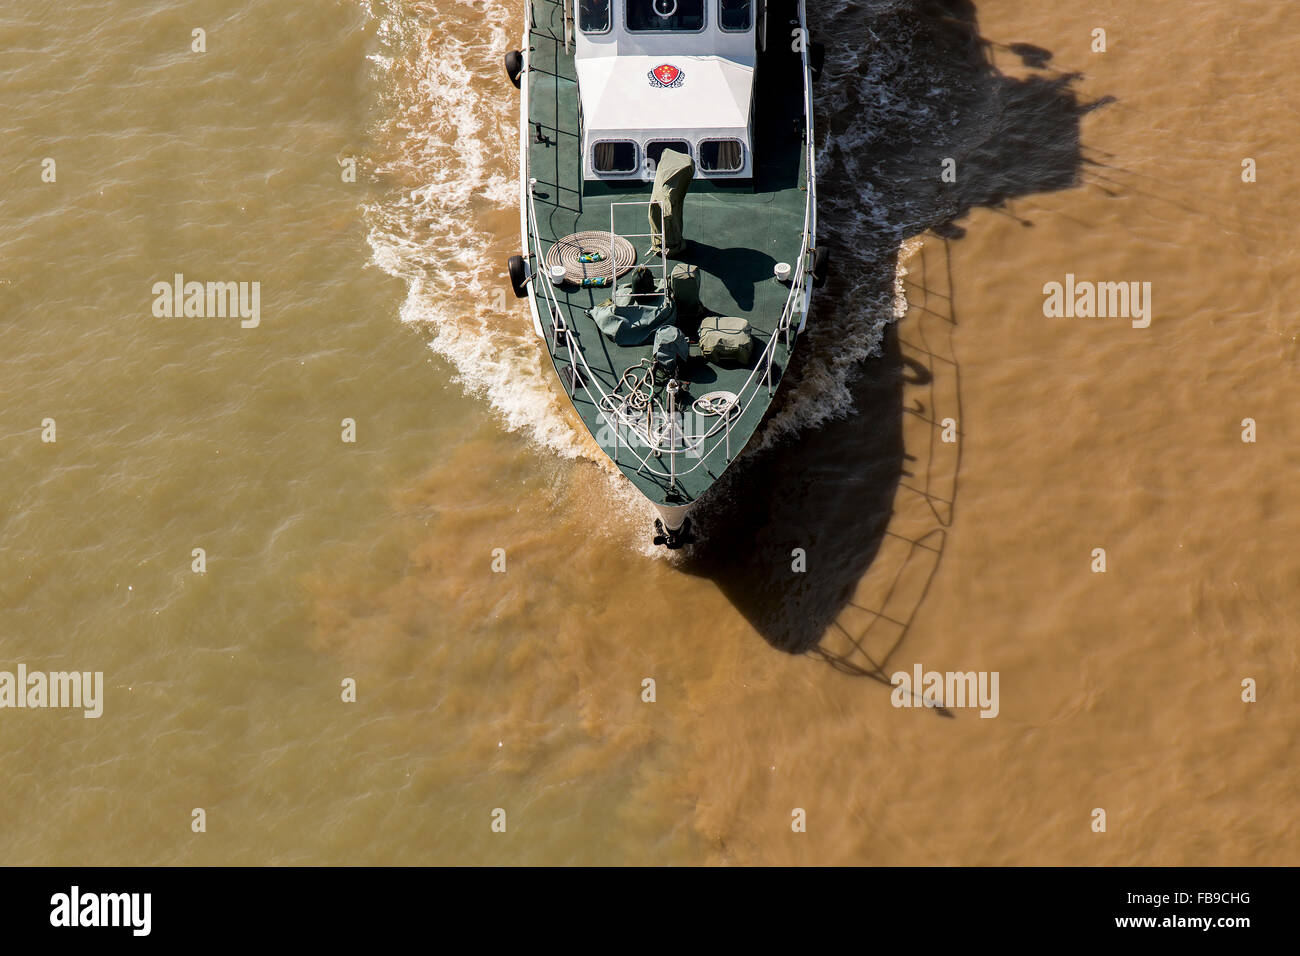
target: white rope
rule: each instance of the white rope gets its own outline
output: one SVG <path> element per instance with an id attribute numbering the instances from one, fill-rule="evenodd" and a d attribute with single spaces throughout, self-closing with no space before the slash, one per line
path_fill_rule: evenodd
<path id="1" fill-rule="evenodd" d="M 633 267 L 636 262 L 636 252 L 631 242 L 621 236 L 613 236 L 613 260 L 610 259 L 611 237 L 610 232 L 594 231 L 584 231 L 567 236 L 556 241 L 546 253 L 545 260 L 547 267 L 562 266 L 565 272 L 565 281 L 579 285 L 584 278 L 613 280 Z M 586 257 L 596 261 L 582 261 Z"/>

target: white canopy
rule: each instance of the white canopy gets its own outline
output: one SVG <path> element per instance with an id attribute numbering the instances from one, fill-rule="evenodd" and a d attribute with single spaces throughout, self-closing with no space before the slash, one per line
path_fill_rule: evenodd
<path id="1" fill-rule="evenodd" d="M 753 62 L 712 55 L 678 56 L 632 56 L 579 58 L 576 63 L 583 114 L 584 176 L 600 178 L 591 165 L 595 143 L 612 140 L 635 140 L 643 163 L 648 143 L 655 140 L 687 140 L 698 159 L 699 143 L 709 139 L 738 140 L 744 144 L 741 169 L 715 173 L 699 168 L 698 175 L 750 175 L 752 150 L 749 127 L 754 70 Z M 638 169 L 629 175 L 653 175 Z M 628 172 L 613 177 L 627 179 Z"/>
<path id="2" fill-rule="evenodd" d="M 753 64 L 716 56 L 616 56 L 579 59 L 576 64 L 585 125 L 593 142 L 604 134 L 639 131 L 725 135 L 747 139 L 754 70 Z M 650 79 L 651 71 L 666 64 L 680 71 L 679 86 L 655 86 Z"/>

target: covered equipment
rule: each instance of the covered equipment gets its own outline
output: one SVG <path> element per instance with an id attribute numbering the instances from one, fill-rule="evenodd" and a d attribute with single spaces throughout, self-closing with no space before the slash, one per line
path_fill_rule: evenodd
<path id="1" fill-rule="evenodd" d="M 663 152 L 657 167 L 649 211 L 649 216 L 652 232 L 651 254 L 662 254 L 672 257 L 684 251 L 686 246 L 683 231 L 683 215 L 685 199 L 695 172 L 695 163 L 688 155 L 669 149 Z"/>

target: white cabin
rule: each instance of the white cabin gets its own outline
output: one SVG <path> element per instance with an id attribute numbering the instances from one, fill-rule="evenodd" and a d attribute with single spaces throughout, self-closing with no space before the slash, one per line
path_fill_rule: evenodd
<path id="1" fill-rule="evenodd" d="M 584 179 L 617 181 L 653 179 L 657 159 L 665 148 L 688 153 L 695 161 L 697 178 L 744 179 L 753 177 L 752 132 L 754 73 L 765 0 L 569 0 L 574 4 L 575 60 L 582 114 Z"/>

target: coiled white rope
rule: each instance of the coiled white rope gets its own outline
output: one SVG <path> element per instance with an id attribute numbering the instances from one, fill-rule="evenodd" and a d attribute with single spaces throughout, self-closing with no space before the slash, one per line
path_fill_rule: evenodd
<path id="1" fill-rule="evenodd" d="M 611 234 L 606 231 L 584 231 L 557 240 L 546 253 L 545 262 L 548 267 L 560 266 L 564 268 L 566 281 L 579 285 L 584 278 L 593 279 L 605 278 L 612 284 L 614 279 L 631 269 L 636 262 L 636 252 L 631 242 L 621 236 L 613 236 L 613 259 L 611 260 Z M 599 261 L 583 262 L 582 257 L 601 256 Z"/>

